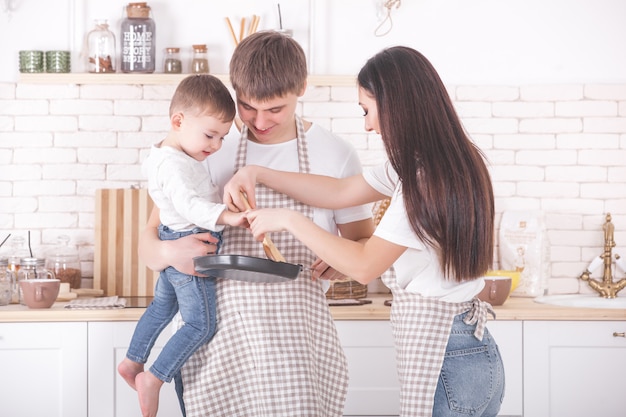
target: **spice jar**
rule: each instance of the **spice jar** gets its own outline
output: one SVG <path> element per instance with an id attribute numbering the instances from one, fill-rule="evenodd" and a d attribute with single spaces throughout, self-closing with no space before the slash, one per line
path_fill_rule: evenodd
<path id="1" fill-rule="evenodd" d="M 35 279 L 55 279 L 55 276 L 53 272 L 49 271 L 45 268 L 45 259 L 32 257 L 22 258 L 22 262 L 18 272 L 16 285 L 18 286 L 19 300 L 19 304 L 25 305 L 23 295 L 19 284 L 22 280 Z"/>
<path id="2" fill-rule="evenodd" d="M 81 286 L 82 274 L 81 272 L 79 258 L 77 250 L 69 245 L 70 240 L 69 236 L 62 235 L 57 238 L 57 246 L 50 251 L 46 259 L 45 265 L 47 270 L 52 271 L 55 275 L 57 279 L 60 279 L 61 283 L 69 283 L 70 288 L 78 290 Z"/>
<path id="3" fill-rule="evenodd" d="M 209 66 L 207 48 L 206 44 L 199 44 L 197 45 L 192 45 L 193 51 L 191 65 L 191 72 L 195 74 L 205 73 L 209 73 Z"/>
<path id="4" fill-rule="evenodd" d="M 153 20 L 150 16 L 151 8 L 144 2 L 138 3 L 129 3 L 126 8 L 127 17 L 121 22 L 121 70 L 125 73 L 153 73 L 155 70 L 155 55 L 156 50 L 155 37 L 155 24 Z"/>
<path id="5" fill-rule="evenodd" d="M 87 34 L 87 64 L 88 72 L 93 73 L 114 73 L 116 70 L 116 43 L 114 34 L 109 30 L 109 26 L 106 20 L 96 20 L 94 29 Z"/>
<path id="6" fill-rule="evenodd" d="M 164 65 L 163 72 L 166 73 L 177 74 L 182 72 L 182 62 L 180 58 L 180 48 L 176 48 L 172 47 L 172 48 L 165 48 Z"/>

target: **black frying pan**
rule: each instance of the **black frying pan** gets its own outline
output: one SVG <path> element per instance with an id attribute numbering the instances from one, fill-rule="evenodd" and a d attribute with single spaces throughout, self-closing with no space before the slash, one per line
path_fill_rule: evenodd
<path id="1" fill-rule="evenodd" d="M 276 262 L 268 259 L 239 255 L 207 255 L 194 258 L 194 265 L 196 272 L 208 276 L 219 277 L 234 280 L 261 283 L 267 283 L 288 282 L 294 280 L 298 275 L 302 269 L 301 265 L 282 262 Z"/>

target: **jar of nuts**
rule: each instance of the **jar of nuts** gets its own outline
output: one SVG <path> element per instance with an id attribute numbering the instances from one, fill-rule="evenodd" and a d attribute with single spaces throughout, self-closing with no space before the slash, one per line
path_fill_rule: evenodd
<path id="1" fill-rule="evenodd" d="M 77 250 L 69 245 L 70 240 L 69 236 L 63 235 L 58 237 L 57 246 L 50 251 L 46 259 L 46 269 L 53 272 L 59 281 L 69 283 L 71 289 L 77 289 L 81 287 L 82 274 L 81 272 L 79 258 Z"/>

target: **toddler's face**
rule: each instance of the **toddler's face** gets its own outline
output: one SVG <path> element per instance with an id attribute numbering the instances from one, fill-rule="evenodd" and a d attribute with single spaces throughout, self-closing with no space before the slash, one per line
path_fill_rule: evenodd
<path id="1" fill-rule="evenodd" d="M 211 154 L 218 151 L 221 147 L 223 139 L 229 131 L 232 125 L 232 121 L 225 122 L 213 116 L 208 115 L 194 116 L 185 115 L 180 122 L 180 144 L 184 152 L 191 157 L 198 161 L 203 161 Z"/>

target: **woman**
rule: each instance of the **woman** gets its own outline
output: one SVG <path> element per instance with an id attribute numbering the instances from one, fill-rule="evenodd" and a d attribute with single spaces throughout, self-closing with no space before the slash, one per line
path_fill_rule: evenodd
<path id="1" fill-rule="evenodd" d="M 390 205 L 371 238 L 366 243 L 350 241 L 324 231 L 297 212 L 281 209 L 254 209 L 247 214 L 254 236 L 259 240 L 269 231 L 288 231 L 310 248 L 331 267 L 366 285 L 393 265 L 396 275 L 385 282 L 393 292 L 391 319 L 397 352 L 398 369 L 401 386 L 401 416 L 497 416 L 503 397 L 504 376 L 502 363 L 497 346 L 485 326 L 488 313 L 494 314 L 490 305 L 475 298 L 484 285 L 482 277 L 492 264 L 494 231 L 494 198 L 489 174 L 481 153 L 466 135 L 444 85 L 428 60 L 417 51 L 406 47 L 392 47 L 369 59 L 358 75 L 359 104 L 364 109 L 365 129 L 381 134 L 389 161 L 362 174 L 343 179 L 274 171 L 263 167 L 249 166 L 239 171 L 225 189 L 225 199 L 233 209 L 243 207 L 239 195 L 240 189 L 252 195 L 257 182 L 273 188 L 307 204 L 328 208 L 344 207 L 391 198 Z"/>

